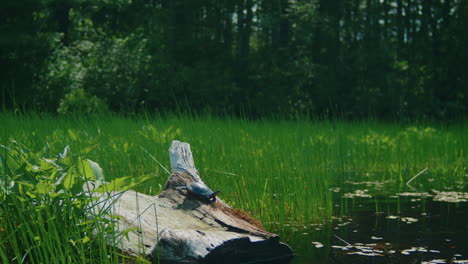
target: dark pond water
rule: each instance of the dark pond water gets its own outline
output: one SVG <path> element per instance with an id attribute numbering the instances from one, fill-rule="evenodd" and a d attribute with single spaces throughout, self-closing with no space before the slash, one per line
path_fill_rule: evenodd
<path id="1" fill-rule="evenodd" d="M 305 263 L 429 263 L 468 263 L 468 202 L 456 202 L 436 201 L 441 197 L 427 196 L 423 194 L 411 193 L 400 195 L 372 195 L 372 197 L 359 197 L 367 195 L 367 191 L 354 191 L 356 196 L 352 198 L 345 198 L 343 191 L 336 191 L 334 202 L 335 216 L 333 222 L 292 228 L 284 232 L 282 240 L 292 246 L 296 256 L 290 263 L 294 264 Z M 464 197 L 465 193 L 454 193 L 455 197 Z"/>

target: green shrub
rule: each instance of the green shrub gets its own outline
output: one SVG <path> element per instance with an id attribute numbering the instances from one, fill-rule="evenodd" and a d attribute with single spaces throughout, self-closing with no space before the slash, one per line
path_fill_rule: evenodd
<path id="1" fill-rule="evenodd" d="M 150 61 L 152 57 L 148 55 L 147 40 L 140 34 L 131 34 L 124 38 L 114 38 L 100 37 L 72 42 L 69 46 L 59 46 L 47 60 L 35 84 L 39 93 L 34 96 L 39 109 L 52 111 L 58 108 L 60 113 L 81 112 L 87 113 L 99 110 L 104 103 L 99 99 L 105 100 L 109 109 L 116 112 L 132 109 L 143 104 L 149 89 L 154 88 L 154 84 L 148 79 L 151 75 Z"/>
<path id="2" fill-rule="evenodd" d="M 71 155 L 67 145 L 63 151 L 54 157 L 50 157 L 49 146 L 38 152 L 33 152 L 24 146 L 13 141 L 9 147 L 0 145 L 0 263 L 121 263 L 123 258 L 127 258 L 118 251 L 116 246 L 123 237 L 125 232 L 115 232 L 116 217 L 110 216 L 108 208 L 94 209 L 99 207 L 96 195 L 84 190 L 84 186 L 91 184 L 96 187 L 100 186 L 111 189 L 114 184 L 104 185 L 104 180 L 100 166 L 96 163 L 76 155 Z M 88 148 L 80 154 L 86 153 L 92 148 Z M 120 183 L 126 179 L 119 179 Z"/>
<path id="3" fill-rule="evenodd" d="M 83 114 L 88 115 L 107 112 L 108 108 L 104 101 L 95 96 L 91 96 L 87 94 L 85 90 L 81 88 L 77 88 L 70 91 L 60 102 L 60 104 L 57 110 L 59 114 Z"/>

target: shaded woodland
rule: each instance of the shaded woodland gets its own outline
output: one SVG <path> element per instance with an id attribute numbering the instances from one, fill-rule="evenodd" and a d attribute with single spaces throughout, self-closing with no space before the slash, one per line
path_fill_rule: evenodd
<path id="1" fill-rule="evenodd" d="M 253 118 L 274 115 L 289 118 L 305 116 L 340 116 L 346 118 L 374 117 L 384 119 L 419 118 L 450 119 L 466 118 L 468 111 L 467 63 L 468 59 L 468 1 L 459 0 L 242 0 L 31 0 L 4 0 L 0 5 L 0 81 L 3 110 L 17 109 L 58 113 L 108 111 L 124 113 L 135 113 L 143 111 L 176 112 L 185 111 L 240 115 Z"/>

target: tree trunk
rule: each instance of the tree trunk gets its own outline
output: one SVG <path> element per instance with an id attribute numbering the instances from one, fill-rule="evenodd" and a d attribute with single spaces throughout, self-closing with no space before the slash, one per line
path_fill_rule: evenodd
<path id="1" fill-rule="evenodd" d="M 154 263 L 162 262 L 181 263 L 233 263 L 263 261 L 285 261 L 290 259 L 293 255 L 291 248 L 286 244 L 279 242 L 279 236 L 263 230 L 261 223 L 242 210 L 232 208 L 219 198 L 212 202 L 206 197 L 184 190 L 194 182 L 202 186 L 205 186 L 195 166 L 189 144 L 174 140 L 169 150 L 172 172 L 166 184 L 164 191 L 157 196 L 150 196 L 130 190 L 120 194 L 112 193 L 106 197 L 116 197 L 100 204 L 101 209 L 111 205 L 114 214 L 119 216 L 119 231 L 134 230 L 128 233 L 128 239 L 124 237 L 117 247 L 131 255 L 144 255 Z"/>

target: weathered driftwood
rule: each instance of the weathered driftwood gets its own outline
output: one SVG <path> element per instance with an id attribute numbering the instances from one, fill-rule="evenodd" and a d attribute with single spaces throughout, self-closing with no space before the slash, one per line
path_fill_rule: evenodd
<path id="1" fill-rule="evenodd" d="M 166 184 L 165 189 L 157 196 L 151 196 L 132 191 L 127 191 L 121 194 L 110 194 L 116 198 L 109 200 L 106 204 L 112 204 L 113 214 L 120 216 L 119 223 L 119 230 L 133 230 L 117 245 L 121 250 L 134 255 L 144 254 L 155 263 L 160 262 L 189 263 L 236 263 L 262 261 L 288 261 L 293 255 L 291 248 L 285 244 L 280 242 L 277 235 L 265 231 L 259 222 L 241 210 L 234 209 L 218 198 L 214 202 L 204 197 L 190 192 L 184 187 L 194 182 L 205 186 L 195 166 L 189 144 L 178 141 L 173 141 L 169 151 L 172 173 Z"/>

